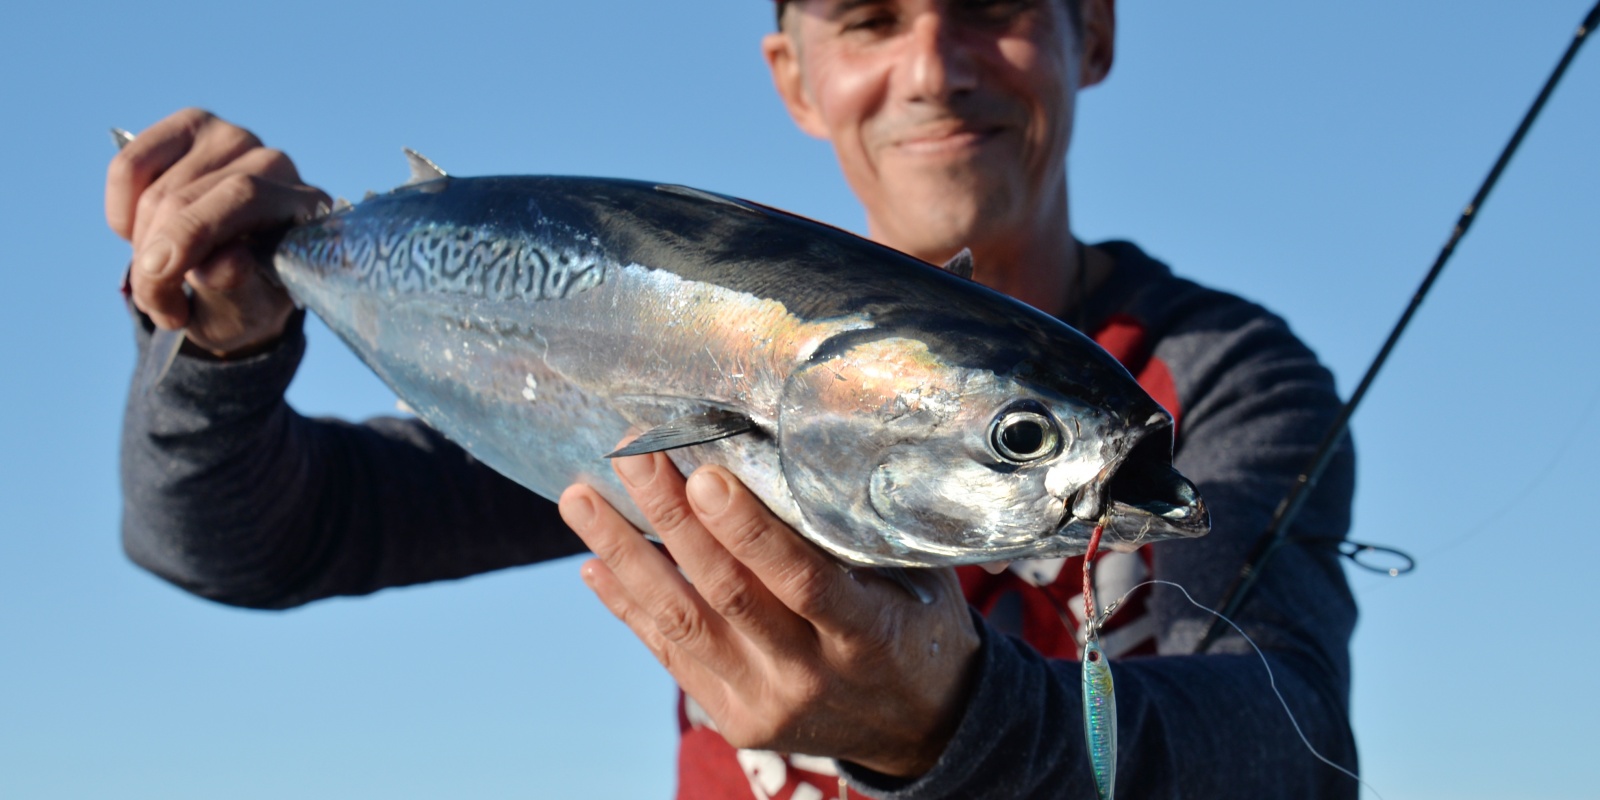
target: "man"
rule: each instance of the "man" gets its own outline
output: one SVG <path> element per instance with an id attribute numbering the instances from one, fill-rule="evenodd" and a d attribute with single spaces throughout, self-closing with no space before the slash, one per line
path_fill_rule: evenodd
<path id="1" fill-rule="evenodd" d="M 113 161 L 108 179 L 107 218 L 135 247 L 131 300 L 158 327 L 188 326 L 193 345 L 155 394 L 130 398 L 124 453 L 125 545 L 137 562 L 205 597 L 270 608 L 592 551 L 581 573 L 603 602 L 636 633 L 685 689 L 680 797 L 825 797 L 839 769 L 855 790 L 893 798 L 1092 796 L 1074 656 L 1082 620 L 1071 615 L 1078 559 L 1014 565 L 1008 572 L 928 571 L 936 601 L 924 606 L 889 584 L 847 574 L 771 515 L 725 470 L 704 467 L 686 480 L 660 454 L 618 460 L 616 468 L 672 555 L 670 562 L 587 486 L 569 487 L 556 508 L 494 474 L 415 421 L 387 420 L 356 426 L 298 418 L 281 400 L 304 341 L 289 301 L 260 277 L 242 236 L 312 214 L 328 197 L 302 182 L 289 160 L 240 129 L 194 110 L 158 122 Z M 1177 462 L 1212 505 L 1215 531 L 1201 542 L 1162 544 L 1100 563 L 1100 594 L 1109 601 L 1148 577 L 1178 582 L 1203 599 L 1215 598 L 1338 407 L 1329 376 L 1282 323 L 1256 306 L 1178 279 L 1127 243 L 1085 247 L 1072 236 L 1065 172 L 1077 91 L 1103 80 L 1113 62 L 1114 0 L 795 0 L 779 5 L 780 30 L 762 43 L 776 88 L 799 127 L 831 142 L 877 240 L 937 263 L 970 246 L 977 280 L 1079 325 L 1120 358 L 1179 420 Z M 1298 739 L 1242 638 L 1225 639 L 1212 656 L 1188 657 L 1208 618 L 1170 590 L 1136 593 L 1105 634 L 1119 682 L 1121 787 L 1131 796 L 1354 797 L 1355 783 L 1315 761 Z M 1271 655 L 1279 684 L 1312 742 L 1335 761 L 1354 766 L 1347 718 L 1348 642 L 1355 611 L 1331 548 L 1293 548 L 1273 564 L 1240 622 Z M 1295 535 L 1336 541 L 1346 528 L 1354 462 L 1344 451 L 1309 504 Z"/>

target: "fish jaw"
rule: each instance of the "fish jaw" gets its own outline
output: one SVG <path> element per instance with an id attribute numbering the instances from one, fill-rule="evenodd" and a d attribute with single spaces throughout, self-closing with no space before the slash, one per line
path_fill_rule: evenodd
<path id="1" fill-rule="evenodd" d="M 1210 530 L 1209 512 L 1195 485 L 1175 470 L 1172 463 L 1173 420 L 1164 410 L 1151 414 L 1146 422 L 1123 440 L 1123 452 L 1089 483 L 1075 492 L 1067 504 L 1068 512 L 1057 534 L 1074 543 L 1073 547 L 1085 547 L 1095 526 L 1105 521 L 1102 547 L 1120 552 L 1129 552 L 1149 543 L 1177 539 L 1191 539 L 1206 535 Z M 1084 549 L 1076 549 L 1064 554 L 1079 555 Z"/>

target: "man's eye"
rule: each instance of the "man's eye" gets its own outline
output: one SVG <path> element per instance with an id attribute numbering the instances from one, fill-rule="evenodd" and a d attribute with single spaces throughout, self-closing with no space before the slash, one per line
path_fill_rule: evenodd
<path id="1" fill-rule="evenodd" d="M 896 23 L 896 19 L 891 14 L 881 13 L 865 14 L 846 20 L 843 25 L 843 30 L 847 32 L 884 32 L 892 29 Z"/>

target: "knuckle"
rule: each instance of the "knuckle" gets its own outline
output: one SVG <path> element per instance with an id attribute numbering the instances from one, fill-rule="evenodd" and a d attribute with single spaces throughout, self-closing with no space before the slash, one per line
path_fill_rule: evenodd
<path id="1" fill-rule="evenodd" d="M 235 173 L 224 178 L 219 184 L 218 188 L 228 198 L 230 205 L 237 207 L 243 207 L 252 205 L 258 201 L 262 194 L 262 188 L 258 179 L 254 176 L 242 173 Z"/>
<path id="2" fill-rule="evenodd" d="M 768 520 L 759 514 L 738 515 L 724 523 L 724 543 L 734 553 L 746 553 L 752 551 L 770 533 L 771 527 Z"/>
<path id="3" fill-rule="evenodd" d="M 139 197 L 135 205 L 137 216 L 143 219 L 153 219 L 166 209 L 167 203 L 171 196 L 166 190 L 156 186 L 152 186 L 143 192 Z"/>
<path id="4" fill-rule="evenodd" d="M 591 549 L 595 556 L 613 569 L 623 568 L 628 563 L 631 556 L 629 552 L 628 544 L 623 537 L 607 536 L 588 542 Z"/>
<path id="5" fill-rule="evenodd" d="M 694 518 L 691 510 L 680 500 L 669 496 L 655 495 L 646 502 L 644 510 L 656 530 L 673 531 L 681 530 Z"/>
<path id="6" fill-rule="evenodd" d="M 785 589 L 794 610 L 803 617 L 812 618 L 829 614 L 836 604 L 836 598 L 829 582 L 822 579 L 810 568 L 797 569 L 785 576 Z"/>
<path id="7" fill-rule="evenodd" d="M 260 146 L 260 141 L 253 133 L 241 127 L 216 119 L 213 134 L 216 138 L 219 145 L 230 150 L 246 151 Z"/>
<path id="8" fill-rule="evenodd" d="M 677 602 L 668 602 L 657 609 L 653 615 L 657 629 L 667 641 L 677 644 L 684 644 L 700 640 L 705 634 L 705 621 L 703 616 L 684 604 Z"/>
<path id="9" fill-rule="evenodd" d="M 283 150 L 275 148 L 263 148 L 258 149 L 258 157 L 263 167 L 263 171 L 268 173 L 295 169 L 292 160 Z"/>
<path id="10" fill-rule="evenodd" d="M 170 216 L 189 207 L 189 203 L 194 202 L 194 189 L 187 187 L 183 189 L 172 189 L 168 187 L 152 186 L 139 201 L 139 208 L 149 208 L 150 213 L 159 214 Z"/>
<path id="11" fill-rule="evenodd" d="M 728 576 L 717 580 L 707 581 L 701 590 L 708 604 L 723 617 L 734 620 L 749 619 L 756 615 L 759 603 L 757 594 L 748 582 Z"/>
<path id="12" fill-rule="evenodd" d="M 174 113 L 170 118 L 181 125 L 193 128 L 198 128 L 217 118 L 210 111 L 197 107 L 186 107 Z"/>

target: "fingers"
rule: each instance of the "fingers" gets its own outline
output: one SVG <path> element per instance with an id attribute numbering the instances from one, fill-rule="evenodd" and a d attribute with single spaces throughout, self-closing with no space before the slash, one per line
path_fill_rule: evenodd
<path id="1" fill-rule="evenodd" d="M 883 600 L 849 577 L 834 559 L 808 542 L 775 516 L 733 476 L 721 467 L 709 466 L 696 470 L 687 483 L 687 495 L 700 522 L 738 562 L 786 608 L 824 631 L 854 630 L 871 606 Z"/>
<path id="2" fill-rule="evenodd" d="M 765 652 L 792 654 L 815 649 L 815 632 L 783 604 L 703 525 L 685 495 L 685 480 L 665 454 L 657 453 L 613 460 L 613 466 L 634 499 L 685 575 L 708 606 Z"/>
<path id="3" fill-rule="evenodd" d="M 682 680 L 693 680 L 694 671 L 678 653 L 684 654 L 724 678 L 737 679 L 744 674 L 748 662 L 737 637 L 722 618 L 711 610 L 671 563 L 640 532 L 588 486 L 575 485 L 564 491 L 558 506 L 564 520 L 580 536 L 624 591 L 601 596 L 609 608 L 653 648 L 666 667 Z"/>
<path id="4" fill-rule="evenodd" d="M 727 685 L 667 637 L 658 626 L 655 620 L 632 596 L 623 584 L 602 560 L 592 559 L 583 565 L 580 572 L 584 581 L 612 614 L 622 621 L 672 675 L 682 689 L 708 709 L 725 705 L 727 701 Z"/>
<path id="5" fill-rule="evenodd" d="M 127 144 L 112 161 L 107 173 L 106 214 L 111 227 L 134 244 L 133 301 L 163 328 L 179 328 L 187 323 L 191 305 L 182 291 L 186 277 L 197 291 L 196 306 L 209 301 L 205 291 L 222 298 L 222 306 L 207 313 L 210 319 L 239 319 L 239 328 L 256 340 L 276 338 L 291 309 L 286 296 L 272 287 L 259 289 L 243 268 L 253 263 L 242 244 L 244 235 L 310 217 L 329 200 L 323 193 L 302 183 L 292 162 L 281 152 L 263 147 L 253 134 L 199 109 L 186 109 L 160 121 Z M 256 307 L 269 313 L 258 319 L 247 313 Z"/>
<path id="6" fill-rule="evenodd" d="M 189 341 L 219 357 L 239 357 L 259 351 L 277 339 L 285 328 L 294 306 L 283 289 L 267 280 L 258 264 L 257 256 L 241 243 L 224 246 L 188 275 L 188 282 L 195 292 L 187 328 Z"/>
<path id="7" fill-rule="evenodd" d="M 666 455 L 653 454 L 613 461 L 630 494 L 693 584 L 589 486 L 573 486 L 560 498 L 561 515 L 599 557 L 582 568 L 585 581 L 707 711 L 733 746 L 821 753 L 849 759 L 890 774 L 909 775 L 925 771 L 942 751 L 962 708 L 964 679 L 979 641 L 950 569 L 920 576 L 941 584 L 941 603 L 926 606 L 884 581 L 857 583 L 828 556 L 787 527 L 725 469 L 704 466 L 685 483 Z"/>
<path id="8" fill-rule="evenodd" d="M 293 179 L 294 170 L 281 153 L 262 148 L 259 141 L 246 131 L 232 126 L 222 126 L 222 132 L 205 137 L 180 159 L 163 172 L 139 195 L 135 208 L 132 243 L 137 247 L 143 245 L 152 231 L 157 228 L 165 215 L 161 213 L 164 208 L 170 213 L 173 198 L 181 200 L 180 207 L 203 193 L 214 181 L 202 186 L 196 183 L 238 172 L 257 174 L 277 180 Z"/>
<path id="9" fill-rule="evenodd" d="M 161 327 L 176 328 L 186 324 L 188 305 L 181 288 L 186 274 L 207 259 L 219 246 L 235 242 L 249 233 L 296 219 L 309 219 L 328 198 L 314 187 L 282 184 L 255 174 L 234 172 L 203 181 L 193 190 L 200 195 L 190 202 L 187 192 L 174 195 L 164 203 L 158 220 L 135 255 L 133 281 L 133 301 Z"/>
<path id="10" fill-rule="evenodd" d="M 106 215 L 109 226 L 122 237 L 131 241 L 134 233 L 136 204 L 150 185 L 193 148 L 200 131 L 215 117 L 199 109 L 185 109 L 165 118 L 137 136 L 120 150 L 108 166 L 106 196 Z"/>
<path id="11" fill-rule="evenodd" d="M 240 176 L 248 176 L 287 187 L 302 186 L 291 161 L 281 151 L 255 146 L 239 152 L 193 153 L 177 164 L 141 195 L 136 211 L 133 242 L 136 250 L 143 249 L 161 234 L 163 227 L 174 215 L 214 190 L 217 185 Z M 287 222 L 289 218 L 265 220 L 268 226 Z"/>

